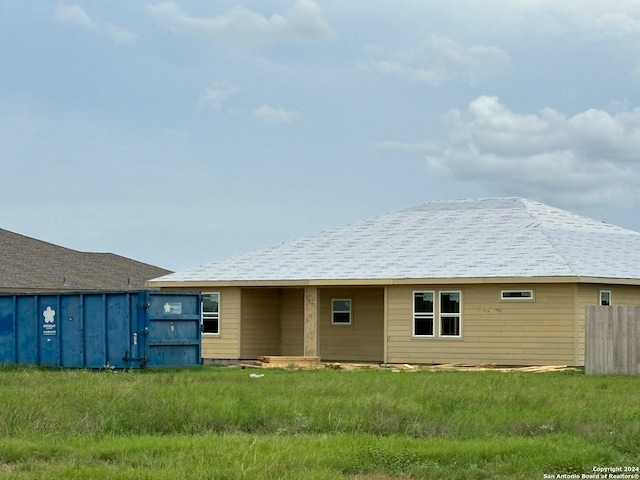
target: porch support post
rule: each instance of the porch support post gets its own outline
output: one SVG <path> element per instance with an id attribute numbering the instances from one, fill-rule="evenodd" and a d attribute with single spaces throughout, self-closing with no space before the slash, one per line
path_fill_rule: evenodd
<path id="1" fill-rule="evenodd" d="M 318 356 L 318 311 L 319 307 L 318 296 L 318 288 L 314 287 L 306 287 L 304 291 L 304 350 L 303 355 L 313 357 Z"/>

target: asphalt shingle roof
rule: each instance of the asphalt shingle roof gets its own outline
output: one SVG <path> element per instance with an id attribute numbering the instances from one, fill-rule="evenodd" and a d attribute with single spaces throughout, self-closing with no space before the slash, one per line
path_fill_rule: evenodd
<path id="1" fill-rule="evenodd" d="M 498 199 L 441 201 L 427 203 L 220 261 L 165 276 L 155 280 L 171 282 L 202 281 L 281 281 L 285 280 L 408 279 L 526 277 L 592 277 L 640 279 L 640 233 L 621 228 L 523 198 L 502 198 Z"/>
<path id="2" fill-rule="evenodd" d="M 32 290 L 120 290 L 145 288 L 147 280 L 169 273 L 171 271 L 110 253 L 92 253 L 73 250 L 4 230 L 0 228 L 0 291 Z"/>

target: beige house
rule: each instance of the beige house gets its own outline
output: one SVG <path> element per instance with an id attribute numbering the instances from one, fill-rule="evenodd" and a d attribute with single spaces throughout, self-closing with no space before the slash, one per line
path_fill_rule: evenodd
<path id="1" fill-rule="evenodd" d="M 319 356 L 322 360 L 397 363 L 493 363 L 503 365 L 585 365 L 585 306 L 601 304 L 640 304 L 640 234 L 523 198 L 431 202 L 225 260 L 150 280 L 149 287 L 203 291 L 203 358 L 208 359 L 251 359 L 266 355 Z"/>

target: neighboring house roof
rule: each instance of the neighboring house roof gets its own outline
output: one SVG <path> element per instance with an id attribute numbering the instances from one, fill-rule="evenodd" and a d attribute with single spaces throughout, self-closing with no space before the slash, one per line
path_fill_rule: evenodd
<path id="1" fill-rule="evenodd" d="M 621 228 L 523 198 L 444 201 L 432 202 L 316 234 L 153 280 L 151 284 L 182 282 L 241 282 L 319 281 L 330 280 L 375 282 L 388 280 L 435 279 L 496 279 L 549 277 L 580 278 L 640 279 L 640 233 Z"/>
<path id="2" fill-rule="evenodd" d="M 69 290 L 116 290 L 145 288 L 147 280 L 170 273 L 168 270 L 143 263 L 110 253 L 92 253 L 82 252 L 62 247 L 5 230 L 0 229 L 0 291 Z"/>

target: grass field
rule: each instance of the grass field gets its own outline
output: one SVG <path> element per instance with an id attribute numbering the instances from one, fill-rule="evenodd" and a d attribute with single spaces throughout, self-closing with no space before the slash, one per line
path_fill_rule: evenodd
<path id="1" fill-rule="evenodd" d="M 178 479 L 367 479 L 372 480 L 413 478 L 436 479 L 541 479 L 545 476 L 594 474 L 594 467 L 640 467 L 640 378 L 620 376 L 586 376 L 581 372 L 528 373 L 415 371 L 395 373 L 385 370 L 332 371 L 249 370 L 206 367 L 177 371 L 121 371 L 47 370 L 31 368 L 0 368 L 0 479 Z"/>

